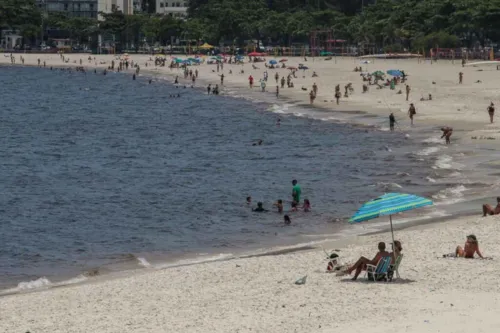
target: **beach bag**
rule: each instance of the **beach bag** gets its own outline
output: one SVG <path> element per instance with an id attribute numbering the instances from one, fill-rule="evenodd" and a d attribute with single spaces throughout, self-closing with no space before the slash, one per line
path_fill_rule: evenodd
<path id="1" fill-rule="evenodd" d="M 338 270 L 339 269 L 335 269 L 340 266 L 339 263 L 339 255 L 333 252 L 326 258 L 329 260 L 327 266 L 327 271 L 330 272 Z"/>

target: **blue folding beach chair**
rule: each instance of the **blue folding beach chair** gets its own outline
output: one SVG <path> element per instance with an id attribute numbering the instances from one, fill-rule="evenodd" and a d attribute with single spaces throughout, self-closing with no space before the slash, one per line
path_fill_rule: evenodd
<path id="1" fill-rule="evenodd" d="M 384 257 L 382 258 L 381 258 L 376 266 L 375 265 L 367 264 L 366 272 L 365 275 L 369 281 L 387 281 L 387 276 L 390 266 L 392 257 Z"/>

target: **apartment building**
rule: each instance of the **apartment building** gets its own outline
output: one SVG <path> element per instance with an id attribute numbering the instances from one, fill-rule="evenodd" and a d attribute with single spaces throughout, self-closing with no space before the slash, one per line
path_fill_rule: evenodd
<path id="1" fill-rule="evenodd" d="M 188 0 L 156 0 L 156 13 L 165 15 L 169 15 L 182 18 L 187 16 Z"/>
<path id="2" fill-rule="evenodd" d="M 36 0 L 37 4 L 41 10 L 41 11 L 49 14 L 53 12 L 61 12 L 66 14 L 72 17 L 78 17 L 97 18 L 99 9 L 98 8 L 98 3 L 102 0 Z"/>

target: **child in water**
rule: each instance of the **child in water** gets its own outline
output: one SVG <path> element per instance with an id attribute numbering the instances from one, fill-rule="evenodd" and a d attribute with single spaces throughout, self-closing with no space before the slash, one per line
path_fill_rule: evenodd
<path id="1" fill-rule="evenodd" d="M 292 200 L 291 208 L 292 206 L 291 211 L 293 212 L 297 211 L 298 207 L 297 208 L 298 204 L 295 200 L 293 202 Z"/>
<path id="2" fill-rule="evenodd" d="M 267 210 L 263 208 L 263 204 L 262 202 L 258 202 L 257 204 L 257 208 L 252 209 L 253 212 L 267 212 Z"/>
<path id="3" fill-rule="evenodd" d="M 246 199 L 246 201 L 247 205 L 251 205 L 251 202 L 252 200 L 250 196 L 249 195 Z"/>
<path id="4" fill-rule="evenodd" d="M 304 199 L 304 203 L 302 209 L 303 207 L 304 212 L 309 212 L 311 209 L 310 201 L 308 199 Z"/>
<path id="5" fill-rule="evenodd" d="M 287 215 L 284 216 L 284 221 L 285 225 L 289 225 L 291 224 L 291 220 L 289 216 Z"/>
<path id="6" fill-rule="evenodd" d="M 278 201 L 272 205 L 275 207 L 277 207 L 279 213 L 282 213 L 283 211 L 283 203 L 281 199 L 280 200 L 276 200 Z"/>

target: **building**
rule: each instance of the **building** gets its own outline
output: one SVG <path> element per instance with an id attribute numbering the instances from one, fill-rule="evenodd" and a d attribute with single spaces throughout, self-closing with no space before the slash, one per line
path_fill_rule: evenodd
<path id="1" fill-rule="evenodd" d="M 185 18 L 187 15 L 188 4 L 187 0 L 156 0 L 156 13 L 158 14 L 169 15 L 175 17 L 181 18 Z"/>
<path id="2" fill-rule="evenodd" d="M 134 14 L 134 6 L 140 1 L 134 0 L 98 0 L 98 4 L 99 12 L 110 13 L 114 11 L 120 11 L 126 15 L 130 15 Z"/>
<path id="3" fill-rule="evenodd" d="M 48 14 L 56 12 L 65 13 L 71 17 L 78 17 L 97 18 L 99 9 L 98 8 L 98 3 L 102 0 L 36 0 L 36 2 L 41 11 Z"/>

